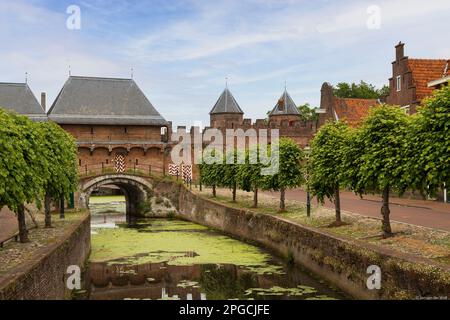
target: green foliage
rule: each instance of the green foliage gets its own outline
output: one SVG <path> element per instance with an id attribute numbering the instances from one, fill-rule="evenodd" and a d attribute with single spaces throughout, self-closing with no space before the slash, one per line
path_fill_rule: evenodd
<path id="1" fill-rule="evenodd" d="M 443 185 L 443 183 L 450 187 L 450 87 L 446 86 L 441 89 L 434 92 L 433 96 L 425 100 L 423 107 L 419 108 L 418 114 L 413 116 L 413 125 L 410 131 L 409 139 L 410 143 L 407 157 L 410 161 L 408 166 L 411 171 L 411 184 L 417 189 L 425 193 L 435 195 Z"/>
<path id="2" fill-rule="evenodd" d="M 315 111 L 315 108 L 312 108 L 309 103 L 304 103 L 306 104 L 300 105 L 297 107 L 300 114 L 300 118 L 305 121 L 315 121 L 318 119 L 318 115 Z"/>
<path id="3" fill-rule="evenodd" d="M 245 159 L 245 163 L 240 165 L 237 174 L 238 184 L 241 189 L 248 192 L 253 191 L 264 186 L 266 182 L 265 181 L 265 176 L 261 175 L 261 170 L 264 166 L 261 161 L 257 161 L 256 156 L 259 160 L 259 146 L 254 149 L 250 150 L 246 150 Z"/>
<path id="4" fill-rule="evenodd" d="M 384 105 L 371 109 L 369 115 L 365 120 L 361 128 L 349 135 L 349 139 L 344 151 L 344 172 L 343 177 L 346 185 L 350 187 L 357 193 L 362 195 L 371 192 L 378 192 L 383 190 L 387 187 L 394 189 L 402 193 L 409 185 L 409 173 L 408 162 L 406 158 L 407 144 L 408 146 L 407 134 L 411 126 L 410 124 L 411 120 L 401 109 L 395 106 Z"/>
<path id="5" fill-rule="evenodd" d="M 75 191 L 77 187 L 77 149 L 75 141 L 73 137 L 55 123 L 51 122 L 36 123 L 43 136 L 43 140 L 42 144 L 43 148 L 41 156 L 46 160 L 48 167 L 48 174 L 44 185 L 45 189 L 54 200 L 62 198 L 67 198 L 71 192 Z"/>
<path id="6" fill-rule="evenodd" d="M 337 84 L 336 88 L 333 89 L 334 95 L 341 98 L 355 98 L 372 99 L 376 99 L 380 98 L 389 94 L 389 87 L 384 86 L 380 89 L 376 89 L 374 85 L 361 81 L 360 84 L 351 83 L 350 84 L 343 82 Z"/>
<path id="7" fill-rule="evenodd" d="M 203 163 L 199 165 L 200 170 L 201 174 L 202 183 L 207 186 L 221 186 L 223 181 L 224 173 L 224 168 L 225 166 L 223 162 L 223 156 L 221 162 L 217 163 L 217 161 L 213 161 L 217 154 L 217 158 L 221 158 L 216 149 L 211 155 L 205 155 Z"/>
<path id="8" fill-rule="evenodd" d="M 312 194 L 317 197 L 319 201 L 323 203 L 325 198 L 334 199 L 336 189 L 340 187 L 342 178 L 343 165 L 345 150 L 349 140 L 351 130 L 345 122 L 327 122 L 319 131 L 314 138 L 311 144 L 310 167 L 311 165 L 310 176 L 310 186 Z"/>
<path id="9" fill-rule="evenodd" d="M 26 117 L 0 109 L 0 206 L 6 205 L 12 210 L 17 211 L 18 207 L 25 203 L 29 203 L 35 201 L 39 204 L 42 197 L 45 183 L 48 172 L 48 162 L 41 156 L 44 151 L 42 133 L 37 129 L 37 125 Z"/>
<path id="10" fill-rule="evenodd" d="M 231 159 L 230 161 L 224 161 L 227 162 L 231 162 L 231 160 L 234 160 L 229 164 L 225 163 L 223 166 L 222 171 L 223 175 L 221 183 L 222 186 L 230 188 L 233 188 L 236 183 L 237 185 L 237 176 L 239 168 L 238 159 L 238 152 L 239 151 L 235 150 L 234 151 L 227 154 L 227 159 Z"/>
<path id="11" fill-rule="evenodd" d="M 304 183 L 303 173 L 301 169 L 301 163 L 304 159 L 304 153 L 292 139 L 286 138 L 281 138 L 279 142 L 279 169 L 277 173 L 273 175 L 265 177 L 264 189 L 267 189 L 277 191 L 281 189 L 286 189 L 298 187 Z"/>
<path id="12" fill-rule="evenodd" d="M 44 194 L 48 191 L 52 197 L 56 199 L 66 195 L 75 190 L 77 178 L 76 159 L 77 152 L 75 142 L 71 136 L 54 123 L 36 123 L 21 115 L 0 109 L 0 166 L 0 206 L 6 206 L 15 211 L 25 203 L 35 202 L 39 207 Z"/>

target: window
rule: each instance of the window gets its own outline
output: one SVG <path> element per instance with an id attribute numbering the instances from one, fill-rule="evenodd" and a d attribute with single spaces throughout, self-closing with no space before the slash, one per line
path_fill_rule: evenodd
<path id="1" fill-rule="evenodd" d="M 90 127 L 90 130 L 91 134 L 94 134 L 94 128 L 92 127 Z"/>
<path id="2" fill-rule="evenodd" d="M 127 134 L 128 133 L 127 128 L 128 127 L 124 127 L 124 133 Z"/>
<path id="3" fill-rule="evenodd" d="M 401 91 L 401 76 L 397 76 L 396 79 L 396 88 L 397 92 Z"/>
<path id="4" fill-rule="evenodd" d="M 136 165 L 140 164 L 139 163 L 138 159 L 136 159 L 135 162 Z"/>
<path id="5" fill-rule="evenodd" d="M 79 159 L 79 166 L 83 165 L 82 164 L 81 159 Z"/>

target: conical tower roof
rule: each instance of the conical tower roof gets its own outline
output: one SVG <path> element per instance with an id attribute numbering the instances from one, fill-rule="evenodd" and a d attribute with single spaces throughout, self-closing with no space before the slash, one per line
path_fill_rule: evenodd
<path id="1" fill-rule="evenodd" d="M 300 115 L 300 114 L 297 107 L 295 103 L 287 91 L 288 90 L 285 90 L 279 99 L 277 103 L 273 109 L 270 114 L 270 116 L 283 115 Z"/>
<path id="2" fill-rule="evenodd" d="M 242 114 L 244 113 L 227 87 L 222 93 L 219 98 L 210 112 L 210 115 L 214 114 L 227 113 L 235 113 Z"/>

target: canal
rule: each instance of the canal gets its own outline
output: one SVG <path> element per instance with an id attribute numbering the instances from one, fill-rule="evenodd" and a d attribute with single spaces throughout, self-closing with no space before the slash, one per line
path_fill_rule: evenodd
<path id="1" fill-rule="evenodd" d="M 306 299 L 310 300 L 337 299 L 346 299 L 345 295 L 303 270 L 279 259 L 260 247 L 239 241 L 212 229 L 190 222 L 171 219 L 149 219 L 131 222 L 126 220 L 125 211 L 125 200 L 123 196 L 92 196 L 90 200 L 92 240 L 92 249 L 88 271 L 87 288 L 89 299 L 179 299 L 183 300 L 242 299 Z"/>

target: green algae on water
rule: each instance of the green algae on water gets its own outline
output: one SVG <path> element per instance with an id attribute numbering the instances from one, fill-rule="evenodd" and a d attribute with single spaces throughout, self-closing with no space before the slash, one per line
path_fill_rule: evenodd
<path id="1" fill-rule="evenodd" d="M 165 262 L 169 265 L 219 264 L 232 264 L 244 267 L 258 274 L 282 273 L 282 266 L 270 264 L 271 256 L 258 248 L 212 231 L 208 228 L 193 223 L 182 221 L 170 221 L 162 219 L 153 219 L 139 222 L 135 228 L 96 229 L 97 233 L 92 235 L 92 250 L 90 258 L 91 262 L 108 262 L 108 264 L 131 264 L 136 265 L 148 263 L 158 263 Z"/>

